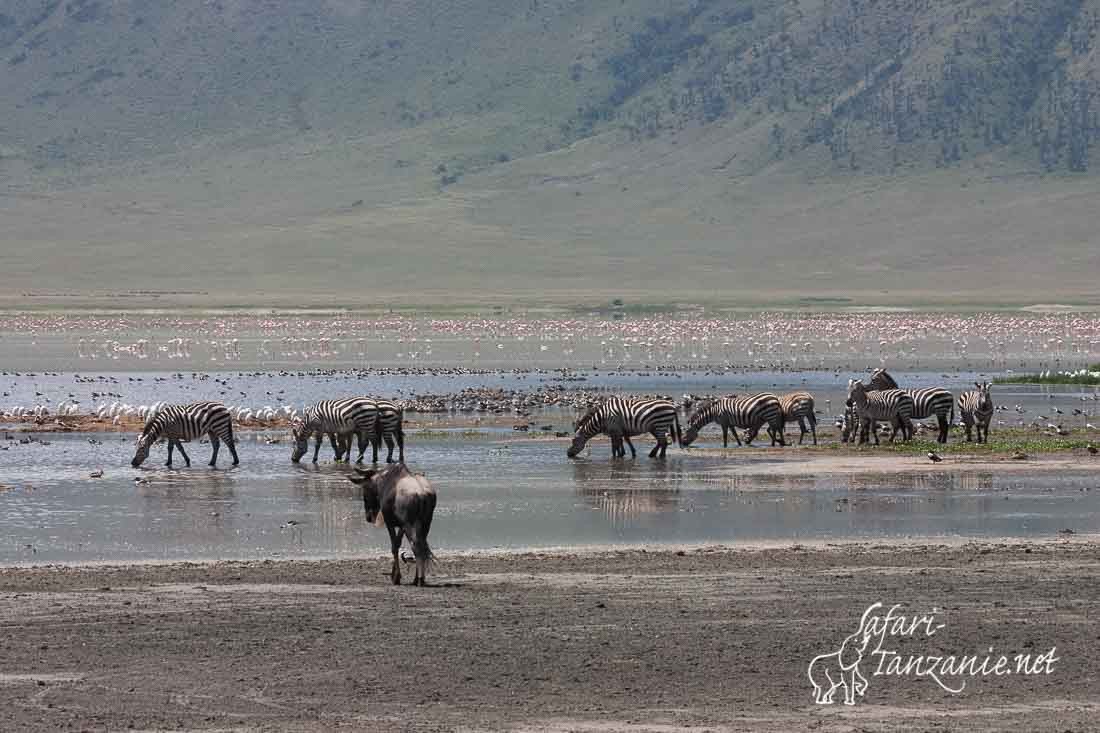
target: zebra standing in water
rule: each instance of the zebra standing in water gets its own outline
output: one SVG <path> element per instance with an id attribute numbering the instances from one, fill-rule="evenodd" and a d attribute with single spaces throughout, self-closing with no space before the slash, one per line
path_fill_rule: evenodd
<path id="1" fill-rule="evenodd" d="M 808 392 L 801 391 L 784 395 L 779 398 L 782 411 L 784 434 L 787 421 L 797 421 L 800 428 L 799 444 L 801 445 L 807 432 L 812 432 L 813 444 L 817 446 L 816 431 L 816 420 L 814 397 Z M 805 427 L 809 423 L 809 430 Z"/>
<path id="2" fill-rule="evenodd" d="M 168 457 L 166 465 L 172 466 L 173 449 L 177 447 L 189 468 L 191 462 L 181 443 L 209 435 L 212 448 L 212 455 L 209 465 L 215 467 L 221 441 L 225 442 L 233 457 L 233 466 L 239 465 L 232 428 L 232 418 L 227 408 L 219 402 L 199 402 L 185 405 L 165 405 L 148 419 L 137 441 L 135 454 L 132 460 L 132 467 L 138 467 L 147 459 L 151 446 L 164 437 L 168 442 Z"/>
<path id="3" fill-rule="evenodd" d="M 914 404 L 914 419 L 925 419 L 935 414 L 939 428 L 937 441 L 946 445 L 950 426 L 954 419 L 954 410 L 955 398 L 951 392 L 943 388 L 935 387 L 931 388 L 909 389 L 903 390 L 913 398 Z M 898 384 L 882 367 L 872 373 L 870 389 L 880 391 L 898 388 Z"/>
<path id="4" fill-rule="evenodd" d="M 723 433 L 723 447 L 728 447 L 728 435 L 731 430 L 738 445 L 743 445 L 736 428 L 741 427 L 747 429 L 745 443 L 750 445 L 757 435 L 761 427 L 766 424 L 773 446 L 778 442 L 782 446 L 786 446 L 783 434 L 784 421 L 782 408 L 779 398 L 771 393 L 762 393 L 754 395 L 739 397 L 735 395 L 708 400 L 702 403 L 691 416 L 688 428 L 681 442 L 682 447 L 690 445 L 697 437 L 703 426 L 715 421 L 721 426 Z"/>
<path id="5" fill-rule="evenodd" d="M 879 445 L 878 432 L 874 426 L 875 421 L 889 421 L 894 428 L 889 442 L 893 442 L 900 429 L 904 440 L 912 439 L 912 430 L 913 398 L 903 390 L 898 389 L 882 391 L 867 391 L 866 386 L 861 380 L 849 379 L 848 396 L 860 419 L 860 444 L 866 442 L 868 430 L 874 433 L 875 445 Z"/>
<path id="6" fill-rule="evenodd" d="M 650 458 L 665 457 L 670 435 L 680 440 L 682 436 L 675 404 L 667 399 L 649 399 L 612 397 L 587 412 L 577 423 L 576 434 L 567 453 L 568 457 L 575 458 L 593 436 L 599 433 L 605 433 L 612 439 L 613 457 L 625 457 L 623 442 L 630 447 L 632 457 L 636 457 L 636 451 L 629 437 L 651 433 L 658 442 L 649 454 Z"/>
<path id="7" fill-rule="evenodd" d="M 365 450 L 365 442 L 369 440 L 371 444 L 373 453 L 372 463 L 378 463 L 379 439 L 384 440 L 387 446 L 387 463 L 393 463 L 393 455 L 395 443 L 399 450 L 399 463 L 404 463 L 403 407 L 397 403 L 389 400 L 376 400 L 368 398 L 362 398 L 371 402 L 376 410 L 376 423 L 372 431 L 358 432 L 357 437 L 361 461 Z M 350 434 L 347 438 L 347 450 L 350 450 Z M 345 447 L 341 442 L 341 448 Z"/>
<path id="8" fill-rule="evenodd" d="M 315 435 L 315 449 L 312 463 L 316 463 L 323 438 L 327 433 L 335 454 L 335 460 L 350 459 L 352 434 L 364 436 L 373 444 L 377 439 L 377 410 L 373 401 L 362 398 L 350 398 L 339 400 L 322 400 L 306 409 L 303 418 L 296 419 L 292 424 L 292 433 L 295 445 L 292 451 L 292 461 L 296 463 L 308 452 L 308 443 L 311 435 Z M 358 460 L 362 460 L 366 444 L 360 439 L 360 454 Z"/>
<path id="9" fill-rule="evenodd" d="M 977 389 L 965 392 L 958 397 L 958 404 L 962 420 L 965 426 L 967 443 L 972 440 L 972 427 L 976 428 L 978 443 L 988 442 L 989 426 L 994 409 L 990 392 L 991 384 L 987 382 L 975 383 Z"/>

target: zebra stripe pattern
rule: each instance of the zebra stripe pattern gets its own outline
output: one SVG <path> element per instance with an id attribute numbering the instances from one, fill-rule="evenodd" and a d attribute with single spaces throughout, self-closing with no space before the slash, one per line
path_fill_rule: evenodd
<path id="1" fill-rule="evenodd" d="M 177 448 L 189 467 L 190 461 L 181 442 L 198 439 L 205 435 L 209 436 L 212 447 L 212 455 L 209 465 L 215 467 L 221 441 L 225 442 L 233 457 L 233 466 L 239 465 L 232 428 L 232 418 L 227 408 L 219 402 L 204 401 L 183 405 L 165 405 L 148 420 L 137 440 L 136 451 L 132 461 L 132 467 L 138 467 L 147 459 L 151 447 L 162 438 L 168 440 L 168 459 L 166 465 L 172 466 L 173 449 Z"/>
<path id="2" fill-rule="evenodd" d="M 350 398 L 339 400 L 322 400 L 307 408 L 303 418 L 295 420 L 291 427 L 295 445 L 292 452 L 292 461 L 296 463 L 308 452 L 309 436 L 316 435 L 313 463 L 317 462 L 319 451 L 324 436 L 328 435 L 337 461 L 350 456 L 350 442 L 352 434 L 365 436 L 373 443 L 377 428 L 377 410 L 373 401 L 362 398 Z M 362 460 L 365 449 L 365 443 L 360 439 L 360 452 L 358 460 Z"/>
<path id="3" fill-rule="evenodd" d="M 685 447 L 691 444 L 697 437 L 701 428 L 712 422 L 717 422 L 721 426 L 723 433 L 723 446 L 728 448 L 728 437 L 731 430 L 738 445 L 743 444 L 735 429 L 739 427 L 747 429 L 745 443 L 750 445 L 757 435 L 761 427 L 766 424 L 768 433 L 771 438 L 771 445 L 786 445 L 783 435 L 783 411 L 779 398 L 770 392 L 740 397 L 733 395 L 706 401 L 693 413 L 681 444 Z"/>
<path id="4" fill-rule="evenodd" d="M 902 431 L 904 441 L 912 437 L 912 419 L 914 404 L 912 397 L 905 390 L 896 389 L 880 391 L 868 391 L 865 384 L 860 380 L 849 380 L 848 397 L 860 418 L 861 424 L 860 444 L 866 441 L 866 432 L 874 431 L 875 445 L 879 444 L 877 429 L 873 430 L 875 421 L 883 421 L 890 422 L 893 428 L 890 441 L 894 441 L 898 431 Z"/>
<path id="5" fill-rule="evenodd" d="M 935 387 L 931 388 L 909 389 L 903 390 L 914 399 L 914 419 L 925 419 L 935 415 L 937 419 L 939 430 L 937 441 L 941 443 L 946 443 L 950 426 L 954 419 L 954 411 L 955 399 L 951 392 L 943 388 Z M 880 368 L 873 372 L 870 384 L 870 390 L 882 391 L 899 388 L 896 382 L 884 369 Z"/>
<path id="6" fill-rule="evenodd" d="M 606 434 L 611 438 L 614 457 L 625 456 L 624 442 L 630 448 L 632 457 L 636 457 L 636 451 L 629 437 L 650 433 L 658 442 L 649 454 L 650 458 L 665 457 L 670 435 L 680 440 L 680 426 L 675 404 L 668 400 L 612 397 L 589 411 L 578 422 L 575 436 L 566 454 L 571 458 L 576 457 L 591 438 L 600 433 Z"/>
<path id="7" fill-rule="evenodd" d="M 372 447 L 374 464 L 378 462 L 379 441 L 383 439 L 387 446 L 387 463 L 393 463 L 393 455 L 395 443 L 399 450 L 399 462 L 404 464 L 403 406 L 390 400 L 382 400 L 367 398 L 361 398 L 372 403 L 376 411 L 376 423 L 372 431 L 357 433 L 361 461 L 365 448 L 365 440 L 369 440 Z"/>
<path id="8" fill-rule="evenodd" d="M 845 408 L 840 425 L 841 429 L 841 439 L 843 443 L 854 442 L 857 438 L 857 432 L 860 426 L 860 422 L 858 414 L 854 405 L 850 399 L 845 404 Z"/>
<path id="9" fill-rule="evenodd" d="M 977 389 L 965 392 L 958 397 L 958 404 L 962 420 L 965 427 L 967 443 L 972 440 L 972 427 L 976 427 L 977 443 L 988 442 L 989 425 L 994 411 L 990 390 L 991 386 L 989 382 L 975 383 Z"/>
<path id="10" fill-rule="evenodd" d="M 790 421 L 797 421 L 800 429 L 799 443 L 801 446 L 806 432 L 812 432 L 813 444 L 817 446 L 815 404 L 813 396 L 807 392 L 801 391 L 783 395 L 779 398 L 782 412 L 784 433 L 786 424 Z M 808 422 L 809 428 L 805 427 Z"/>

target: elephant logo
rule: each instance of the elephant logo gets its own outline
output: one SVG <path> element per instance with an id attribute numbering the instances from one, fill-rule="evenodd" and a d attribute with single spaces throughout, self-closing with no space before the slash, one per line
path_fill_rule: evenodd
<path id="1" fill-rule="evenodd" d="M 845 705 L 854 705 L 858 694 L 861 698 L 868 688 L 868 680 L 860 670 L 860 665 L 868 651 L 871 640 L 876 637 L 875 624 L 868 618 L 883 604 L 875 603 L 864 612 L 859 628 L 845 639 L 838 650 L 817 656 L 810 662 L 807 672 L 810 681 L 813 686 L 815 702 L 822 705 L 833 704 L 837 691 L 843 687 Z"/>

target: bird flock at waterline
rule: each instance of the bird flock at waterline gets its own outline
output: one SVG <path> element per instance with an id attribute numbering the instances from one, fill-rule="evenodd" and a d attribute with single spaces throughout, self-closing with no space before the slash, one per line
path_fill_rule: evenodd
<path id="1" fill-rule="evenodd" d="M 604 396 L 588 392 L 587 410 L 574 425 L 575 432 L 567 456 L 576 458 L 592 438 L 601 433 L 610 438 L 613 457 L 637 456 L 631 438 L 648 433 L 657 441 L 649 456 L 661 459 L 673 442 L 686 449 L 694 443 L 703 427 L 714 422 L 721 428 L 725 447 L 731 435 L 738 444 L 751 444 L 763 430 L 773 445 L 787 446 L 786 425 L 793 422 L 799 425 L 799 445 L 808 439 L 817 445 L 818 410 L 812 393 L 799 391 L 787 394 L 762 393 L 716 397 L 684 396 L 680 399 Z M 926 430 L 937 431 L 936 440 L 946 444 L 948 429 L 956 424 L 965 430 L 965 441 L 987 442 L 994 415 L 1009 408 L 993 404 L 991 384 L 982 382 L 956 396 L 944 388 L 902 389 L 885 369 L 875 369 L 867 382 L 850 379 L 843 417 L 836 422 L 843 442 L 879 442 L 881 431 L 888 431 L 890 440 L 907 440 Z M 373 447 L 371 463 L 379 462 L 379 446 L 385 441 L 388 461 L 404 462 L 404 405 L 400 402 L 365 396 L 340 400 L 322 400 L 301 412 L 287 405 L 258 411 L 258 419 L 286 419 L 291 429 L 293 462 L 307 455 L 309 440 L 314 440 L 312 462 L 316 463 L 326 437 L 337 461 L 350 461 L 353 440 L 359 445 L 357 463 L 364 460 L 366 447 Z M 165 441 L 168 446 L 168 466 L 177 450 L 186 465 L 191 463 L 182 443 L 207 438 L 213 447 L 212 466 L 216 463 L 219 445 L 225 444 L 238 463 L 233 426 L 254 419 L 252 411 L 207 400 L 187 405 L 154 404 L 134 406 L 116 400 L 98 407 L 94 415 L 101 420 L 135 416 L 144 420 L 133 465 L 143 464 L 154 444 Z M 1057 422 L 1046 425 L 1046 434 L 1064 436 L 1070 433 Z M 61 416 L 73 414 L 64 402 L 56 413 Z M 1075 407 L 1070 414 L 1084 416 L 1090 413 Z M 513 429 L 527 431 L 527 422 L 516 424 Z M 1068 413 L 1051 404 L 1055 416 Z M 936 425 L 918 421 L 935 417 Z M 1087 430 L 1096 429 L 1092 423 L 1084 423 Z M 548 431 L 552 423 L 539 428 Z"/>

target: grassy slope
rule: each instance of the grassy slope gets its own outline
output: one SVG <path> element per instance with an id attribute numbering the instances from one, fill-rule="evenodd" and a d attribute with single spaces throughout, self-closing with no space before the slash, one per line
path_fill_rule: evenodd
<path id="1" fill-rule="evenodd" d="M 1037 101 L 1051 84 L 1031 78 L 1027 100 L 1000 86 L 1008 53 L 989 37 L 1070 57 L 1055 41 L 1071 36 L 1049 1 L 1028 5 L 1052 32 L 1000 28 L 995 3 L 931 3 L 897 17 L 853 14 L 849 6 L 804 2 L 796 14 L 777 16 L 769 3 L 645 0 L 630 3 L 489 2 L 380 4 L 328 3 L 173 5 L 73 3 L 36 17 L 42 4 L 14 1 L 0 27 L 0 47 L 8 60 L 0 91 L 19 102 L 6 111 L 0 133 L 1 304 L 24 304 L 21 293 L 100 294 L 134 290 L 193 291 L 210 295 L 162 297 L 173 302 L 356 304 L 512 300 L 571 302 L 620 296 L 645 301 L 760 302 L 815 296 L 887 303 L 1099 302 L 1094 280 L 1100 266 L 1094 222 L 1099 179 L 1042 164 L 1019 131 L 997 131 L 1008 141 L 986 145 L 975 131 L 983 119 L 1021 125 L 1021 109 L 1058 108 Z M 916 113 L 930 127 L 947 118 L 953 137 L 927 135 L 902 143 L 894 121 L 851 102 L 932 83 Z M 967 113 L 944 112 L 943 59 L 951 52 L 971 66 L 975 80 Z M 709 119 L 702 103 L 671 110 L 665 100 L 711 78 L 730 88 L 726 112 Z M 896 26 L 914 29 L 893 80 L 857 71 L 889 62 Z M 1088 79 L 1095 66 L 1092 49 L 1072 56 L 1069 75 Z M 829 138 L 808 142 L 822 110 L 834 109 Z M 941 168 L 944 143 L 962 141 L 963 159 Z M 615 59 L 632 62 L 628 94 L 615 96 L 625 79 L 612 71 Z M 658 25 L 660 43 L 640 58 L 633 50 Z M 84 302 L 67 296 L 33 300 L 33 304 Z M 588 105 L 604 110 L 596 121 L 577 112 Z M 773 144 L 776 125 L 786 131 L 783 151 Z"/>

